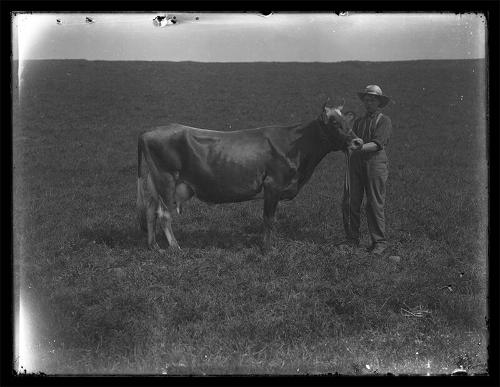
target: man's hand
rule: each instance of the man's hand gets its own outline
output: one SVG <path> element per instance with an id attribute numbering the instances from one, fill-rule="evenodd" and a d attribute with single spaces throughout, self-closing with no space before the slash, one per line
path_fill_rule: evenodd
<path id="1" fill-rule="evenodd" d="M 349 154 L 353 152 L 353 151 L 357 151 L 361 149 L 363 145 L 363 140 L 360 138 L 355 138 L 351 140 L 347 150 L 349 153 Z"/>
<path id="2" fill-rule="evenodd" d="M 353 144 L 356 150 L 360 150 L 363 146 L 363 140 L 359 138 L 357 138 L 353 140 Z"/>
<path id="3" fill-rule="evenodd" d="M 362 145 L 358 150 L 362 152 L 374 152 L 379 150 L 379 146 L 374 142 L 370 142 Z"/>

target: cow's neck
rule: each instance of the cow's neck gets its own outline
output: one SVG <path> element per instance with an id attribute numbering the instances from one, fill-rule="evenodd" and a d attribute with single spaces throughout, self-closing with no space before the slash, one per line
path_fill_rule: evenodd
<path id="1" fill-rule="evenodd" d="M 307 182 L 313 173 L 315 168 L 328 153 L 334 150 L 338 150 L 338 144 L 334 144 L 333 136 L 329 135 L 328 130 L 336 130 L 328 128 L 320 119 L 313 121 L 305 127 L 303 129 L 300 138 L 295 142 L 296 146 L 294 151 L 299 158 L 299 165 L 298 169 L 299 175 L 299 185 L 301 186 Z"/>

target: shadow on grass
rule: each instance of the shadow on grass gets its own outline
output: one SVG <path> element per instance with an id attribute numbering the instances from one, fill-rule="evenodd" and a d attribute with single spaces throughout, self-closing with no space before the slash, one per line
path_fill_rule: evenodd
<path id="1" fill-rule="evenodd" d="M 261 247 L 264 233 L 262 224 L 260 222 L 229 230 L 225 229 L 218 229 L 214 228 L 201 230 L 173 230 L 181 247 L 200 248 L 206 248 L 213 247 L 233 250 L 237 250 L 243 248 Z M 301 229 L 296 223 L 283 220 L 279 220 L 276 225 L 276 229 L 277 235 L 289 241 L 295 241 L 312 242 L 322 244 L 332 242 L 313 230 L 307 230 Z"/>
<path id="2" fill-rule="evenodd" d="M 181 247 L 198 248 L 202 249 L 212 247 L 233 250 L 238 250 L 244 248 L 260 247 L 262 241 L 262 237 L 259 231 L 254 229 L 250 230 L 243 229 L 241 230 L 231 230 L 210 229 L 206 230 L 191 230 L 187 231 L 179 230 L 175 231 L 176 237 Z"/>
<path id="3" fill-rule="evenodd" d="M 134 248 L 142 245 L 146 247 L 147 239 L 147 234 L 133 227 L 124 228 L 120 228 L 113 225 L 108 225 L 104 224 L 94 228 L 86 227 L 80 231 L 80 237 L 85 240 L 99 244 L 104 244 L 111 248 L 119 247 L 120 248 Z"/>
<path id="4" fill-rule="evenodd" d="M 248 233 L 244 230 L 231 230 L 207 229 L 190 230 L 174 229 L 174 233 L 181 247 L 194 248 L 199 248 L 201 249 L 213 247 L 231 250 L 235 250 L 260 246 L 261 242 L 261 236 L 259 230 L 256 231 L 252 230 Z M 128 249 L 140 247 L 147 248 L 147 233 L 132 227 L 124 228 L 104 224 L 94 228 L 85 228 L 80 231 L 80 238 L 85 241 L 99 244 L 103 244 L 110 248 L 119 248 Z M 168 248 L 168 243 L 162 231 L 158 230 L 156 237 L 157 241 L 161 248 Z"/>
<path id="5" fill-rule="evenodd" d="M 290 240 L 306 242 L 312 242 L 318 244 L 323 244 L 330 243 L 332 239 L 328 239 L 313 229 L 308 229 L 300 227 L 300 222 L 293 218 L 286 218 L 280 220 L 277 225 L 277 229 L 280 234 L 287 239 Z"/>
<path id="6" fill-rule="evenodd" d="M 203 249 L 212 247 L 230 250 L 238 250 L 245 248 L 261 247 L 263 236 L 263 228 L 261 223 L 250 224 L 237 229 L 190 229 L 174 228 L 174 233 L 181 247 Z M 109 224 L 104 224 L 94 228 L 86 227 L 80 231 L 80 236 L 83 240 L 105 245 L 110 248 L 121 248 L 128 249 L 142 247 L 146 248 L 147 240 L 147 233 L 142 231 L 135 227 L 122 228 Z M 310 242 L 321 244 L 330 242 L 325 237 L 312 230 L 301 229 L 294 221 L 280 220 L 276 226 L 277 234 L 287 240 Z M 168 248 L 168 243 L 162 231 L 158 230 L 156 238 L 161 248 Z"/>

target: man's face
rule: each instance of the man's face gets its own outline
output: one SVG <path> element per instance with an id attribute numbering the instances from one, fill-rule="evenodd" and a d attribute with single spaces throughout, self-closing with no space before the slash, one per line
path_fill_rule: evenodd
<path id="1" fill-rule="evenodd" d="M 377 97 L 372 95 L 366 94 L 363 98 L 363 102 L 366 110 L 371 113 L 375 112 L 378 108 L 380 103 Z"/>

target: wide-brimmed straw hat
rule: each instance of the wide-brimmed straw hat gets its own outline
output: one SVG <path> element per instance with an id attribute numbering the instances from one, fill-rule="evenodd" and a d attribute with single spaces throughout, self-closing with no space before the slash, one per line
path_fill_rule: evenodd
<path id="1" fill-rule="evenodd" d="M 367 95 L 373 95 L 377 97 L 379 99 L 381 108 L 386 106 L 390 101 L 390 99 L 388 96 L 384 95 L 380 87 L 376 85 L 367 85 L 364 91 L 360 92 L 357 93 L 360 99 L 363 100 L 364 96 Z"/>

